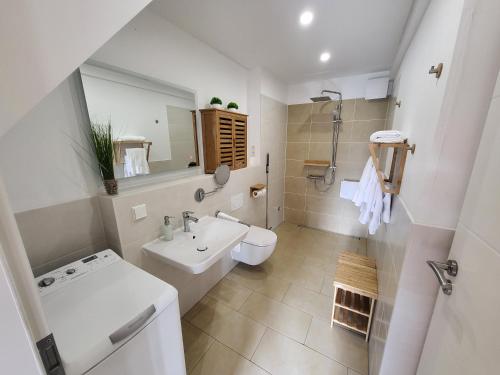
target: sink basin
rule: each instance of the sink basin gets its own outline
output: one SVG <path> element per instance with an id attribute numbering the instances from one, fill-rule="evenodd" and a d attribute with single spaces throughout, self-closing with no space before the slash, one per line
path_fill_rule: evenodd
<path id="1" fill-rule="evenodd" d="M 191 232 L 185 232 L 181 229 L 175 230 L 173 241 L 164 241 L 157 239 L 142 246 L 146 253 L 172 266 L 193 274 L 199 274 L 203 272 L 219 260 L 241 241 L 250 229 L 245 225 L 220 219 L 213 217 L 205 216 L 196 223 L 190 223 Z"/>

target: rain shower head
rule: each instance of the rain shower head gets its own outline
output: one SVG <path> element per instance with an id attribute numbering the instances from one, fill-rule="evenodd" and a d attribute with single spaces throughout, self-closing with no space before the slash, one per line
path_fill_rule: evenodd
<path id="1" fill-rule="evenodd" d="M 313 97 L 309 99 L 314 102 L 319 102 L 332 101 L 333 99 L 328 95 L 324 95 L 325 93 L 329 93 L 336 94 L 339 98 L 341 102 L 342 100 L 342 95 L 340 92 L 336 91 L 326 90 L 322 90 L 321 92 L 321 96 L 317 97 Z"/>
<path id="2" fill-rule="evenodd" d="M 330 101 L 332 100 L 330 96 L 321 96 L 317 97 L 313 97 L 309 99 L 311 99 L 311 101 L 316 102 L 321 102 Z"/>

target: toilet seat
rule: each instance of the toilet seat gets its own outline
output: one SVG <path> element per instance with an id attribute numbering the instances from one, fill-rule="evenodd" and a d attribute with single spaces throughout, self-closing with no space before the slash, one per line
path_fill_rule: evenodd
<path id="1" fill-rule="evenodd" d="M 251 226 L 249 231 L 246 236 L 241 242 L 251 245 L 261 247 L 265 247 L 274 244 L 277 240 L 277 236 L 273 231 L 269 230 L 255 226 Z"/>

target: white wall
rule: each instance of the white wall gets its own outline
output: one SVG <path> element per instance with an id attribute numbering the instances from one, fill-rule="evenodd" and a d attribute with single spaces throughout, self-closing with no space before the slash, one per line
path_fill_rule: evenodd
<path id="1" fill-rule="evenodd" d="M 2 121 L 0 125 L 0 136 L 4 133 L 59 84 L 100 46 L 150 2 L 152 0 L 112 0 L 103 2 L 99 0 L 55 0 L 41 2 L 37 0 L 20 0 L 18 1 L 3 1 L 0 16 L 0 49 L 2 57 L 0 61 L 0 117 Z"/>
<path id="2" fill-rule="evenodd" d="M 102 188 L 96 173 L 91 167 L 92 163 L 87 153 L 79 147 L 86 141 L 86 116 L 80 107 L 79 88 L 75 78 L 69 78 L 60 85 L 16 125 L 10 132 L 0 139 L 0 170 L 5 179 L 10 200 L 15 212 L 48 206 L 93 196 Z M 247 70 L 159 17 L 146 10 L 138 16 L 101 48 L 92 59 L 196 91 L 199 107 L 203 108 L 212 96 L 219 96 L 224 102 L 237 101 L 242 112 L 247 111 Z M 249 138 L 255 133 L 254 143 L 260 142 L 260 111 L 249 119 Z"/>
<path id="3" fill-rule="evenodd" d="M 97 194 L 100 184 L 97 171 L 92 168 L 93 161 L 88 150 L 86 134 L 87 124 L 85 116 L 80 107 L 79 91 L 74 77 L 70 77 L 47 96 L 14 127 L 0 139 L 0 171 L 4 179 L 12 209 L 17 212 L 43 207 L 93 196 Z"/>
<path id="4" fill-rule="evenodd" d="M 0 367 L 5 374 L 19 374 L 32 375 L 45 373 L 42 369 L 38 361 L 38 355 L 35 348 L 21 313 L 11 280 L 9 279 L 7 270 L 4 266 L 2 258 L 0 256 L 0 304 L 2 307 L 0 310 L 0 330 L 2 333 L 2 340 L 0 340 Z M 0 254 L 4 253 L 0 244 Z"/>
<path id="5" fill-rule="evenodd" d="M 408 157 L 401 195 L 416 223 L 452 228 L 456 226 L 488 107 L 488 101 L 493 90 L 497 71 L 499 66 L 500 50 L 498 46 L 500 39 L 498 27 L 493 20 L 481 19 L 478 15 L 476 1 L 441 0 L 432 1 L 406 55 L 396 78 L 394 95 L 402 102 L 401 108 L 395 108 L 393 125 L 408 136 L 410 143 L 417 143 L 416 153 Z M 429 67 L 444 62 L 444 72 L 439 80 L 428 74 Z M 444 21 L 442 14 L 448 15 Z M 481 5 L 487 8 L 494 5 Z"/>
<path id="6" fill-rule="evenodd" d="M 326 89 L 329 90 L 342 92 L 343 99 L 349 99 L 364 98 L 367 81 L 372 78 L 386 77 L 390 75 L 388 71 L 379 72 L 343 77 L 339 77 L 322 80 L 313 80 L 297 84 L 288 85 L 288 104 L 294 104 L 309 103 L 311 97 L 320 96 L 322 90 Z"/>

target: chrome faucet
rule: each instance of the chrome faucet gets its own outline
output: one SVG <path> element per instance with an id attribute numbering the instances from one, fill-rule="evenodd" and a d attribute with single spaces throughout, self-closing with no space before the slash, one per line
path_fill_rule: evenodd
<path id="1" fill-rule="evenodd" d="M 192 221 L 192 222 L 197 223 L 199 219 L 193 216 L 190 216 L 195 213 L 191 211 L 183 211 L 182 213 L 184 228 L 184 232 L 191 232 L 189 223 Z"/>

